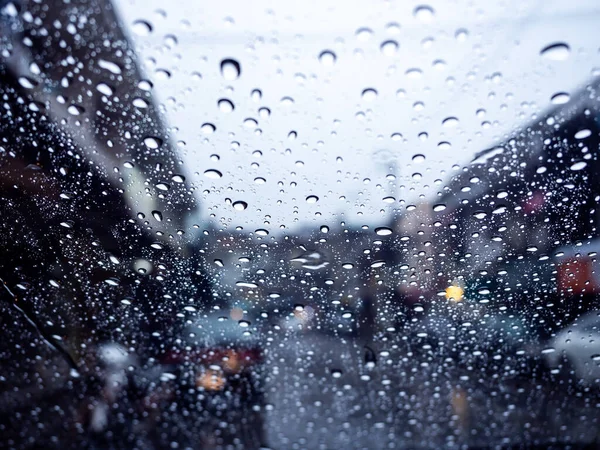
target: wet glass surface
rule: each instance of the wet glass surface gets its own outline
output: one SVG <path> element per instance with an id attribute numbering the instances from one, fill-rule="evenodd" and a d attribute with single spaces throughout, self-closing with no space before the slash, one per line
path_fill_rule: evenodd
<path id="1" fill-rule="evenodd" d="M 600 135 L 600 7 L 594 2 L 335 2 L 165 2 L 161 0 L 0 0 L 0 321 L 0 448 L 382 449 L 387 448 L 595 448 L 599 445 L 600 379 L 599 171 Z"/>

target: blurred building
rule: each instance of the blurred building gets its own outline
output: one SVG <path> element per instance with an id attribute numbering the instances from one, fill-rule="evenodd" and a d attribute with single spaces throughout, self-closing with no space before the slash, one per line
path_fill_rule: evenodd
<path id="1" fill-rule="evenodd" d="M 595 79 L 562 104 L 555 106 L 496 147 L 480 153 L 447 183 L 436 202 L 446 207 L 435 219 L 443 223 L 436 230 L 436 264 L 447 285 L 460 278 L 467 288 L 467 296 L 475 300 L 488 299 L 507 305 L 530 305 L 536 301 L 543 303 L 562 294 L 557 283 L 557 268 L 556 255 L 559 248 L 577 245 L 598 235 L 598 203 L 600 187 L 595 178 L 599 168 L 600 120 L 600 84 Z"/>

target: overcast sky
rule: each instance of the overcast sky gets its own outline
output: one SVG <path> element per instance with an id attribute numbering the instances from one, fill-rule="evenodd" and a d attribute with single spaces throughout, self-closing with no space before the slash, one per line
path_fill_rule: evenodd
<path id="1" fill-rule="evenodd" d="M 334 224 L 341 222 L 373 225 L 385 221 L 392 207 L 402 209 L 422 195 L 430 199 L 440 187 L 434 180 L 448 180 L 453 166 L 467 163 L 476 152 L 501 141 L 502 137 L 550 106 L 550 98 L 557 92 L 573 93 L 600 70 L 600 4 L 597 0 L 569 1 L 439 1 L 426 3 L 354 0 L 348 1 L 203 1 L 123 0 L 117 2 L 126 25 L 134 39 L 158 100 L 166 105 L 169 125 L 178 128 L 174 139 L 186 142 L 180 152 L 203 205 L 204 220 L 214 213 L 216 223 L 274 232 L 282 226 Z M 230 57 L 240 63 L 241 74 L 235 79 L 220 72 L 221 61 Z M 554 43 L 567 43 L 568 47 L 543 54 L 542 49 Z M 241 212 L 226 200 L 247 202 L 248 208 Z M 204 174 L 212 168 L 224 175 L 216 180 Z M 318 55 L 327 50 L 335 54 L 334 63 L 330 55 L 320 59 Z M 226 103 L 218 105 L 219 99 L 227 99 L 235 106 L 232 112 Z M 152 25 L 150 32 L 138 23 L 141 19 Z M 214 133 L 208 133 L 207 123 L 216 126 Z M 391 171 L 399 178 L 395 181 L 388 180 Z M 396 199 L 391 204 L 383 200 L 391 195 Z M 298 136 L 293 141 L 288 136 L 293 130 Z M 306 201 L 311 195 L 319 198 L 313 203 Z M 258 88 L 263 96 L 251 95 Z M 163 69 L 172 75 L 165 80 Z"/>

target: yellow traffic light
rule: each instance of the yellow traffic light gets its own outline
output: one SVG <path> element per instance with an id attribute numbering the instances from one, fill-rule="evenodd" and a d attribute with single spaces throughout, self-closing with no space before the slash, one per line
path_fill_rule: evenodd
<path id="1" fill-rule="evenodd" d="M 458 302 L 462 301 L 463 297 L 464 291 L 460 286 L 453 285 L 446 288 L 445 295 L 446 299 L 450 300 L 451 301 Z"/>

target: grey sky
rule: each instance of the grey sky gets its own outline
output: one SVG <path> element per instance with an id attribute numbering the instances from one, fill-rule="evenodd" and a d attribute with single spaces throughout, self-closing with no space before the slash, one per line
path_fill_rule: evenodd
<path id="1" fill-rule="evenodd" d="M 429 199 L 437 190 L 435 179 L 447 180 L 454 164 L 462 164 L 550 105 L 550 99 L 557 91 L 572 93 L 600 69 L 600 5 L 595 1 L 434 1 L 415 15 L 419 2 L 321 1 L 287 2 L 279 1 L 165 2 L 161 0 L 125 0 L 117 3 L 154 82 L 157 98 L 166 105 L 169 124 L 178 128 L 175 139 L 187 142 L 181 153 L 203 205 L 204 220 L 214 213 L 216 222 L 250 229 L 265 228 L 274 233 L 283 225 L 288 229 L 300 224 L 315 226 L 340 222 L 373 225 L 385 221 L 392 207 L 402 208 L 422 194 Z M 227 80 L 220 73 L 220 60 L 230 57 L 240 62 L 242 70 L 239 79 Z M 558 41 L 569 44 L 569 54 L 555 54 L 556 60 L 539 55 L 543 48 Z M 153 31 L 145 36 L 136 35 L 135 21 L 142 19 L 152 24 Z M 319 61 L 319 53 L 330 49 L 338 58 L 330 67 Z M 236 106 L 231 113 L 220 111 L 217 100 L 227 98 Z M 226 199 L 247 201 L 248 209 L 238 212 Z M 386 177 L 392 160 L 396 166 L 395 188 Z M 224 173 L 221 179 L 210 179 L 203 174 L 209 168 Z M 206 135 L 201 128 L 204 123 L 215 124 L 216 132 Z M 162 81 L 158 69 L 168 69 L 172 77 Z M 263 98 L 252 100 L 252 90 L 261 89 Z M 381 43 L 394 39 L 400 47 L 388 44 L 382 52 Z M 368 88 L 377 90 L 376 97 L 361 94 Z M 459 119 L 446 126 L 441 123 L 450 116 Z M 313 194 L 320 198 L 315 204 L 304 200 Z M 246 118 L 256 119 L 257 127 L 244 124 Z M 450 150 L 438 147 L 441 141 L 452 143 Z M 297 140 L 288 139 L 288 132 L 297 131 Z M 270 116 L 258 112 L 261 107 L 269 108 Z M 382 200 L 390 195 L 397 200 L 392 204 Z M 267 181 L 257 185 L 257 177 Z M 371 32 L 356 32 L 367 27 Z"/>

